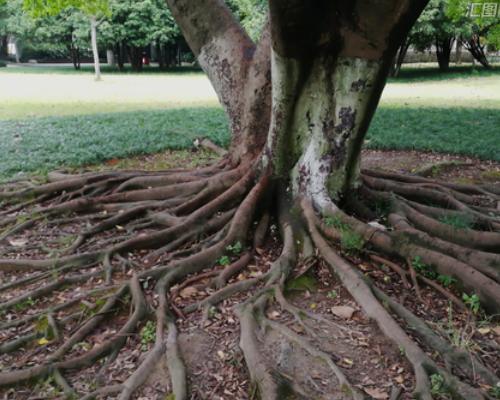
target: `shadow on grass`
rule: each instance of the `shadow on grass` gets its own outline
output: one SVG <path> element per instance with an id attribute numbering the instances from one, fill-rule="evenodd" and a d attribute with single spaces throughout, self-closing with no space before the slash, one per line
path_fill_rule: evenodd
<path id="1" fill-rule="evenodd" d="M 229 141 L 227 120 L 222 109 L 218 107 L 200 107 L 163 110 L 143 111 L 63 117 L 50 117 L 16 120 L 0 121 L 0 178 L 7 179 L 19 172 L 47 171 L 63 166 L 72 167 L 100 163 L 106 160 L 156 152 L 168 149 L 181 149 L 190 148 L 195 137 L 207 137 L 219 145 L 226 146 Z M 493 109 L 380 107 L 376 114 L 368 136 L 367 147 L 381 149 L 411 149 L 459 154 L 500 161 L 500 113 Z"/>

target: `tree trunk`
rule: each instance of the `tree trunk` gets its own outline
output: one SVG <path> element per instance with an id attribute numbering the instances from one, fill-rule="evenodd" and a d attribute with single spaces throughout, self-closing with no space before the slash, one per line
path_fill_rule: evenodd
<path id="1" fill-rule="evenodd" d="M 141 71 L 143 66 L 142 61 L 142 49 L 138 47 L 133 46 L 129 46 L 129 54 L 131 65 L 133 70 L 137 72 Z"/>
<path id="2" fill-rule="evenodd" d="M 454 40 L 454 37 L 449 37 L 445 38 L 436 38 L 435 43 L 436 51 L 436 55 L 438 62 L 440 71 L 445 72 L 449 70 L 451 52 Z"/>
<path id="3" fill-rule="evenodd" d="M 124 66 L 124 55 L 123 44 L 122 42 L 115 44 L 115 50 L 117 57 L 117 62 L 118 68 L 121 72 L 123 70 Z"/>
<path id="4" fill-rule="evenodd" d="M 0 36 L 0 59 L 6 59 L 8 56 L 8 36 L 6 35 L 2 35 L 4 36 Z"/>
<path id="5" fill-rule="evenodd" d="M 100 82 L 101 78 L 100 63 L 98 50 L 97 39 L 97 20 L 96 16 L 91 16 L 90 18 L 91 34 L 91 42 L 94 62 L 95 76 L 95 80 Z"/>
<path id="6" fill-rule="evenodd" d="M 471 54 L 475 60 L 479 62 L 484 68 L 488 69 L 492 68 L 486 56 L 485 51 L 485 45 L 482 45 L 480 39 L 480 34 L 474 34 L 468 39 L 463 41 L 463 43 L 466 48 Z"/>
<path id="7" fill-rule="evenodd" d="M 112 67 L 113 67 L 116 65 L 114 52 L 113 51 L 112 49 L 107 49 L 106 52 L 107 64 Z"/>
<path id="8" fill-rule="evenodd" d="M 273 106 L 270 131 L 265 151 L 275 175 L 290 178 L 294 194 L 308 196 L 319 206 L 324 207 L 332 199 L 339 201 L 359 184 L 359 162 L 361 147 L 384 86 L 394 54 L 400 45 L 413 21 L 419 13 L 420 7 L 410 6 L 408 2 L 381 2 L 375 14 L 369 5 L 359 2 L 349 6 L 324 3 L 320 6 L 293 0 L 293 6 L 281 0 L 270 1 L 270 9 L 272 32 L 272 74 Z M 362 32 L 353 27 L 351 18 L 367 21 Z M 316 25 L 319 20 L 328 21 L 321 26 Z M 376 19 L 384 13 L 384 18 Z"/>
<path id="9" fill-rule="evenodd" d="M 462 41 L 457 38 L 456 41 L 456 47 L 455 51 L 456 59 L 456 63 L 457 65 L 461 65 L 462 63 L 462 50 L 463 44 L 462 46 Z"/>
<path id="10" fill-rule="evenodd" d="M 399 76 L 402 66 L 403 63 L 410 45 L 410 41 L 408 37 L 403 43 L 398 49 L 394 62 L 391 68 L 390 75 L 391 77 L 395 77 Z"/>
<path id="11" fill-rule="evenodd" d="M 19 44 L 19 42 L 17 38 L 13 37 L 12 42 L 14 46 L 15 57 L 15 61 L 16 63 L 20 63 L 21 61 L 21 48 Z"/>

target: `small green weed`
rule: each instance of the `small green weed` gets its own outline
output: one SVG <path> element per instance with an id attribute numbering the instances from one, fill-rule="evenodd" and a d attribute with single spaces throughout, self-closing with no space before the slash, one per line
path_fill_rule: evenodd
<path id="1" fill-rule="evenodd" d="M 87 303 L 80 303 L 80 308 L 82 311 L 85 317 L 89 317 L 94 315 L 98 313 L 101 308 L 103 307 L 106 302 L 106 300 L 102 298 L 100 298 L 95 301 L 95 304 Z"/>
<path id="2" fill-rule="evenodd" d="M 473 323 L 468 322 L 464 325 L 459 324 L 458 328 L 454 323 L 453 316 L 453 308 L 451 302 L 450 302 L 447 308 L 448 313 L 448 317 L 446 325 L 444 325 L 443 329 L 446 333 L 451 344 L 455 347 L 460 349 L 469 350 L 473 344 L 472 339 L 476 329 Z"/>
<path id="3" fill-rule="evenodd" d="M 148 350 L 149 344 L 154 342 L 156 337 L 156 327 L 154 322 L 152 321 L 147 321 L 143 328 L 142 328 L 140 332 L 141 342 L 141 347 L 143 351 L 144 351 Z"/>
<path id="4" fill-rule="evenodd" d="M 327 297 L 331 299 L 336 299 L 338 296 L 338 292 L 336 290 L 332 290 L 327 293 Z"/>
<path id="5" fill-rule="evenodd" d="M 40 316 L 35 325 L 35 331 L 39 334 L 44 336 L 41 336 L 49 341 L 50 341 L 54 339 L 54 332 L 48 321 L 48 317 L 44 315 L 45 316 Z"/>
<path id="6" fill-rule="evenodd" d="M 341 231 L 341 246 L 345 251 L 350 252 L 359 252 L 364 247 L 365 241 L 363 237 L 357 233 L 349 229 L 345 229 Z"/>
<path id="7" fill-rule="evenodd" d="M 474 219 L 470 216 L 466 214 L 456 214 L 454 215 L 445 215 L 439 218 L 439 221 L 445 224 L 453 227 L 457 229 L 469 229 L 473 227 L 474 223 Z"/>
<path id="8" fill-rule="evenodd" d="M 237 241 L 235 244 L 227 246 L 226 249 L 229 252 L 233 255 L 239 255 L 242 251 L 243 247 L 240 241 Z"/>
<path id="9" fill-rule="evenodd" d="M 417 272 L 423 276 L 428 278 L 431 279 L 435 279 L 439 276 L 438 275 L 431 265 L 425 264 L 421 259 L 419 256 L 415 256 L 413 260 L 412 261 L 412 265 L 416 272 Z"/>
<path id="10" fill-rule="evenodd" d="M 28 297 L 28 298 L 21 302 L 16 304 L 14 307 L 16 311 L 21 312 L 29 308 L 34 306 L 37 302 L 37 300 L 34 300 L 30 297 Z"/>
<path id="11" fill-rule="evenodd" d="M 308 291 L 312 292 L 316 290 L 317 286 L 317 282 L 315 278 L 309 275 L 303 275 L 291 280 L 287 283 L 285 288 L 287 292 L 294 291 Z"/>
<path id="12" fill-rule="evenodd" d="M 431 384 L 431 394 L 436 395 L 441 395 L 446 393 L 447 392 L 444 378 L 439 374 L 433 374 L 430 376 Z"/>
<path id="13" fill-rule="evenodd" d="M 491 387 L 488 392 L 490 395 L 491 396 L 496 399 L 500 399 L 500 382 L 498 382 L 495 386 Z"/>
<path id="14" fill-rule="evenodd" d="M 332 216 L 326 216 L 323 220 L 324 224 L 328 227 L 337 229 L 340 233 L 341 238 L 340 243 L 343 250 L 347 252 L 359 252 L 363 247 L 365 243 L 363 237 L 352 230 L 348 225 L 343 222 L 339 216 L 334 215 Z"/>
<path id="15" fill-rule="evenodd" d="M 477 294 L 467 295 L 469 294 L 463 293 L 462 298 L 462 299 L 467 307 L 471 310 L 473 314 L 478 314 L 479 312 L 481 307 L 479 298 Z"/>
<path id="16" fill-rule="evenodd" d="M 441 285 L 447 288 L 451 286 L 457 282 L 458 281 L 454 278 L 448 275 L 440 275 L 442 274 L 438 275 L 437 280 Z"/>
<path id="17" fill-rule="evenodd" d="M 229 256 L 225 255 L 223 256 L 221 256 L 218 260 L 218 264 L 222 266 L 226 266 L 230 264 L 231 261 L 230 260 Z"/>
<path id="18" fill-rule="evenodd" d="M 211 319 L 215 317 L 218 312 L 217 308 L 215 306 L 211 306 L 208 310 L 208 318 Z"/>
<path id="19" fill-rule="evenodd" d="M 346 228 L 346 226 L 341 220 L 339 216 L 335 215 L 333 216 L 327 216 L 324 218 L 324 222 L 327 227 L 336 227 L 334 228 L 341 229 Z"/>

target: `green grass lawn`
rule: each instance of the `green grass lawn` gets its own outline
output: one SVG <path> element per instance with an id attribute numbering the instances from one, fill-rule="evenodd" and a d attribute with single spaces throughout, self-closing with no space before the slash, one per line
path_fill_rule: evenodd
<path id="1" fill-rule="evenodd" d="M 99 163 L 108 159 L 189 147 L 195 137 L 205 136 L 222 145 L 228 142 L 227 121 L 207 80 L 202 74 L 193 72 L 166 74 L 104 74 L 104 82 L 94 82 L 89 71 L 71 73 L 69 69 L 59 74 L 56 68 L 35 67 L 16 72 L 14 68 L 0 69 L 0 178 L 5 179 L 18 173 L 49 170 L 61 166 L 78 166 Z M 500 161 L 500 74 L 498 70 L 473 73 L 466 69 L 458 69 L 451 72 L 449 80 L 443 80 L 427 69 L 403 69 L 402 80 L 389 81 L 369 133 L 367 146 L 373 148 L 396 149 L 415 149 L 462 154 Z"/>

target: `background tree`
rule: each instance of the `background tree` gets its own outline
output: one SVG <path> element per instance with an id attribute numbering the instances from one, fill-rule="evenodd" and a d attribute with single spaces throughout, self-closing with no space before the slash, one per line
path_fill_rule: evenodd
<path id="1" fill-rule="evenodd" d="M 490 9 L 490 5 L 497 6 L 496 11 L 500 5 L 498 2 L 494 2 L 482 0 L 471 2 L 464 0 L 449 0 L 448 13 L 455 23 L 460 25 L 462 30 L 460 39 L 464 46 L 478 62 L 486 68 L 491 68 L 485 52 L 487 45 L 490 44 L 497 49 L 500 42 L 500 19 L 497 11 L 495 16 L 494 9 Z"/>
<path id="2" fill-rule="evenodd" d="M 429 49 L 434 46 L 436 52 L 436 56 L 440 70 L 444 72 L 448 70 L 450 61 L 451 51 L 456 38 L 467 33 L 462 25 L 451 17 L 448 12 L 448 0 L 431 0 L 426 7 L 413 27 L 408 36 L 398 50 L 392 75 L 396 76 L 400 70 L 408 49 L 411 45 L 417 51 L 424 51 Z"/>
<path id="3" fill-rule="evenodd" d="M 109 48 L 114 48 L 117 55 L 119 68 L 123 68 L 124 59 L 129 57 L 133 69 L 139 72 L 142 68 L 142 58 L 145 48 L 155 44 L 160 67 L 169 66 L 173 58 L 170 46 L 179 42 L 182 37 L 164 1 L 158 0 L 147 0 L 139 2 L 126 0 L 111 0 L 110 5 L 110 16 L 101 26 L 101 40 Z"/>
<path id="4" fill-rule="evenodd" d="M 38 361 L 0 372 L 0 385 L 12 385 L 54 374 L 60 379 L 68 370 L 79 370 L 109 355 L 113 359 L 148 316 L 148 307 L 156 307 L 156 345 L 125 383 L 102 387 L 88 396 L 120 392 L 119 399 L 130 399 L 165 351 L 175 400 L 188 399 L 186 371 L 179 354 L 174 313 L 180 318 L 201 308 L 209 309 L 230 296 L 256 288 L 238 307 L 240 343 L 253 387 L 264 400 L 304 395 L 263 351 L 259 341 L 273 329 L 317 358 L 322 358 L 341 389 L 338 395 L 361 399 L 367 397 L 348 380 L 329 353 L 317 351 L 310 343 L 308 320 L 319 323 L 314 314 L 290 304 L 283 295 L 288 280 L 318 254 L 368 316 L 413 368 L 415 378 L 414 397 L 426 400 L 434 398 L 436 376 L 454 399 L 483 400 L 499 379 L 481 360 L 454 347 L 389 292 L 372 282 L 339 247 L 381 253 L 407 262 L 408 270 L 397 267 L 400 275 L 415 278 L 415 269 L 424 265 L 461 282 L 467 301 L 497 314 L 500 309 L 500 216 L 497 189 L 360 169 L 361 148 L 397 50 L 427 3 L 419 0 L 340 1 L 270 0 L 268 21 L 258 42 L 252 41 L 223 0 L 167 0 L 172 13 L 197 59 L 212 83 L 229 120 L 232 137 L 229 152 L 212 166 L 156 172 L 130 171 L 92 172 L 76 175 L 49 174 L 48 183 L 38 186 L 21 182 L 6 185 L 0 195 L 5 203 L 0 226 L 9 226 L 2 239 L 28 228 L 33 238 L 51 226 L 51 235 L 63 235 L 69 224 L 77 234 L 59 253 L 40 260 L 38 247 L 22 258 L 8 247 L 6 259 L 0 259 L 0 269 L 20 274 L 35 271 L 33 275 L 14 276 L 2 289 L 17 291 L 1 306 L 9 308 L 27 299 L 48 298 L 57 290 L 94 279 L 105 285 L 102 306 L 94 316 L 35 354 Z M 274 222 L 279 228 L 283 244 L 277 259 L 256 277 L 229 281 L 247 267 Z M 216 291 L 178 311 L 173 300 L 181 288 L 205 277 Z M 11 335 L 3 348 L 17 349 L 36 337 L 36 317 L 10 322 L 3 329 L 23 324 L 23 338 Z M 304 328 L 302 336 L 292 333 L 284 324 L 269 319 L 266 310 L 271 302 L 294 315 Z M 72 352 L 76 344 L 85 341 L 116 313 L 121 316 L 113 331 L 92 348 Z M 472 229 L 453 228 L 442 221 L 457 216 L 475 221 Z M 461 300 L 435 283 L 451 302 L 450 307 L 465 307 Z M 131 268 L 132 276 L 121 273 L 121 268 Z M 313 388 L 307 397 L 319 397 Z M 58 322 L 47 307 L 56 328 Z M 369 223 L 380 220 L 387 226 Z"/>
<path id="5" fill-rule="evenodd" d="M 23 12 L 22 0 L 9 0 L 4 2 L 0 9 L 0 34 L 2 37 L 3 47 L 6 55 L 6 49 L 8 41 L 11 41 L 15 47 L 15 52 L 16 62 L 20 63 L 23 49 L 23 46 L 27 45 L 33 38 L 33 34 L 35 29 L 35 25 L 33 20 Z"/>
<path id="6" fill-rule="evenodd" d="M 29 11 L 33 16 L 38 17 L 48 15 L 55 15 L 59 14 L 64 10 L 71 8 L 78 10 L 88 17 L 90 24 L 90 28 L 91 44 L 94 61 L 95 79 L 100 81 L 101 77 L 99 54 L 97 39 L 97 28 L 101 18 L 105 18 L 109 13 L 109 5 L 108 0 L 50 0 L 46 1 L 32 0 L 23 0 L 25 9 Z"/>

